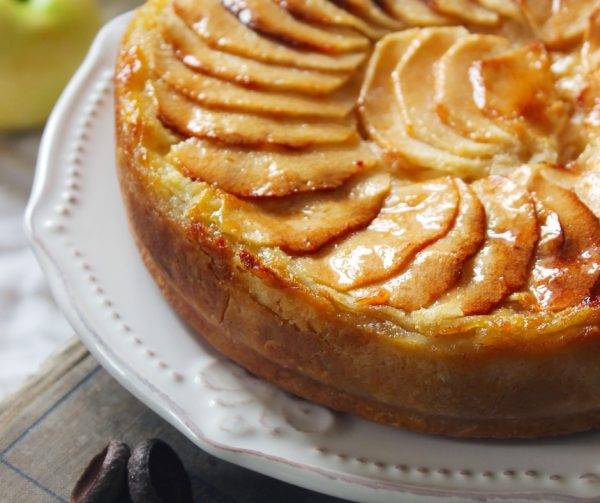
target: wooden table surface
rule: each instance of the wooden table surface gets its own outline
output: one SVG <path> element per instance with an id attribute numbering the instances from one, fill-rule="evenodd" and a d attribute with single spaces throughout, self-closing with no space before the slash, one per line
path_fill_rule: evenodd
<path id="1" fill-rule="evenodd" d="M 143 439 L 155 437 L 165 440 L 179 453 L 193 482 L 195 501 L 206 503 L 334 503 L 340 500 L 301 489 L 219 460 L 205 453 L 135 398 L 106 373 L 77 340 L 73 340 L 61 351 L 47 362 L 41 372 L 27 383 L 24 388 L 0 405 L 0 503 L 67 502 L 74 483 L 89 460 L 111 439 L 119 439 L 133 446 Z"/>

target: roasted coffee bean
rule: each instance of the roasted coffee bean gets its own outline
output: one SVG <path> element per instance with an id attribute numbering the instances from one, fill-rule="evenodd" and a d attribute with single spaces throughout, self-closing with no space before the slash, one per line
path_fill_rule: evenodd
<path id="1" fill-rule="evenodd" d="M 156 439 L 151 439 L 141 443 L 134 449 L 128 464 L 128 478 L 129 492 L 133 503 L 191 503 L 193 499 L 190 480 L 180 459 L 173 449 L 163 441 Z"/>
<path id="2" fill-rule="evenodd" d="M 78 480 L 71 494 L 71 503 L 121 503 L 129 500 L 127 489 L 127 463 L 130 457 L 130 450 L 127 445 L 116 441 L 111 441 L 103 450 L 92 459 Z"/>

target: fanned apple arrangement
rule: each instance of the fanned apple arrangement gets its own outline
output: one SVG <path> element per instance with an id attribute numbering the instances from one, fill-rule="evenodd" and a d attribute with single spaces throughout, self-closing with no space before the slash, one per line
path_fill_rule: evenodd
<path id="1" fill-rule="evenodd" d="M 276 248 L 286 253 L 289 270 L 356 306 L 386 306 L 402 310 L 405 322 L 422 326 L 429 320 L 488 314 L 497 310 L 566 312 L 589 301 L 600 274 L 600 202 L 596 194 L 598 107 L 599 19 L 595 1 L 564 1 L 557 11 L 546 1 L 444 0 L 424 1 L 318 0 L 177 0 L 153 2 L 157 16 L 139 31 L 135 57 L 147 62 L 154 76 L 144 83 L 149 105 L 169 151 L 165 159 L 186 178 L 216 188 L 213 199 L 201 198 L 188 208 L 190 219 L 218 219 L 222 227 L 250 246 Z"/>

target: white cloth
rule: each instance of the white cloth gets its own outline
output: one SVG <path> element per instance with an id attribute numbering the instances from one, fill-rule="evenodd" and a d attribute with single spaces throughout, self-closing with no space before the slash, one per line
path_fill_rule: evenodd
<path id="1" fill-rule="evenodd" d="M 73 333 L 53 302 L 44 277 L 32 252 L 29 248 L 23 230 L 23 212 L 28 198 L 39 140 L 39 133 L 32 133 L 27 135 L 0 137 L 0 400 L 19 386 L 26 377 L 34 372 L 45 358 L 70 337 Z"/>

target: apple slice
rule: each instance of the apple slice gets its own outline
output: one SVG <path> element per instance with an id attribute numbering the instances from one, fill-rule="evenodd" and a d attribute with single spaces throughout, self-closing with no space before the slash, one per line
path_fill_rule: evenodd
<path id="1" fill-rule="evenodd" d="M 289 47 L 261 36 L 242 23 L 226 9 L 219 0 L 174 0 L 173 4 L 176 11 L 185 22 L 189 26 L 212 47 L 227 52 L 264 62 L 300 68 L 338 72 L 349 72 L 354 70 L 366 59 L 366 53 L 355 53 L 332 55 L 300 50 Z"/>
<path id="2" fill-rule="evenodd" d="M 436 26 L 456 24 L 456 20 L 451 19 L 444 15 L 438 13 L 433 10 L 422 0 L 380 0 L 385 9 L 398 19 L 412 26 Z"/>
<path id="3" fill-rule="evenodd" d="M 467 23 L 471 24 L 487 26 L 493 26 L 498 24 L 500 20 L 498 13 L 481 6 L 469 0 L 427 0 L 428 5 L 443 14 L 458 18 Z"/>
<path id="4" fill-rule="evenodd" d="M 514 0 L 477 0 L 480 5 L 488 10 L 496 12 L 501 15 L 510 18 L 515 19 L 519 19 L 521 15 L 519 8 L 517 4 Z"/>
<path id="5" fill-rule="evenodd" d="M 161 77 L 170 86 L 197 103 L 210 107 L 226 109 L 234 111 L 278 115 L 292 117 L 315 117 L 341 119 L 345 117 L 353 110 L 357 93 L 356 86 L 351 86 L 328 96 L 326 100 L 313 96 L 283 92 L 252 90 L 191 70 L 176 57 L 171 47 L 164 43 L 154 42 L 148 49 L 151 54 L 151 62 L 157 77 Z"/>
<path id="6" fill-rule="evenodd" d="M 513 144 L 519 140 L 500 127 L 482 113 L 475 103 L 474 98 L 474 88 L 467 84 L 470 78 L 469 74 L 473 63 L 486 57 L 505 50 L 509 47 L 508 41 L 504 38 L 492 35 L 470 34 L 457 40 L 438 62 L 435 69 L 435 96 L 437 113 L 444 123 L 474 140 L 485 142 L 498 142 L 504 144 Z"/>
<path id="7" fill-rule="evenodd" d="M 525 17 L 541 40 L 552 49 L 561 49 L 580 41 L 585 30 L 588 19 L 594 8 L 598 6 L 597 0 L 543 0 L 518 0 Z"/>
<path id="8" fill-rule="evenodd" d="M 166 9 L 162 21 L 163 36 L 176 50 L 178 56 L 189 67 L 197 71 L 246 86 L 271 90 L 290 91 L 321 95 L 329 93 L 341 87 L 348 81 L 350 74 L 333 74 L 320 71 L 277 66 L 213 49 L 201 38 L 194 33 L 171 9 Z"/>
<path id="9" fill-rule="evenodd" d="M 357 138 L 356 128 L 352 119 L 341 123 L 312 120 L 280 119 L 262 116 L 218 110 L 208 110 L 197 105 L 170 88 L 164 82 L 156 81 L 153 85 L 160 120 L 166 125 L 185 135 L 203 138 L 217 139 L 229 144 L 248 145 L 274 144 L 298 148 L 311 145 L 344 142 Z"/>
<path id="10" fill-rule="evenodd" d="M 529 290 L 536 298 L 539 309 L 556 311 L 581 303 L 600 279 L 600 221 L 574 193 L 547 180 L 541 173 L 537 172 L 530 182 L 529 187 L 541 204 L 541 210 L 538 214 L 540 219 L 544 222 L 542 236 L 529 282 Z"/>
<path id="11" fill-rule="evenodd" d="M 268 200 L 246 201 L 231 195 L 225 195 L 220 214 L 222 221 L 222 228 L 248 242 L 261 246 L 277 246 L 289 253 L 305 253 L 315 251 L 327 243 L 366 225 L 377 215 L 389 190 L 389 174 L 371 174 L 356 177 L 341 187 L 333 191 L 292 195 L 287 197 Z M 194 212 L 203 212 L 199 206 L 191 215 L 194 219 Z"/>
<path id="12" fill-rule="evenodd" d="M 455 285 L 459 281 L 464 263 L 479 249 L 485 240 L 486 222 L 485 212 L 481 203 L 470 188 L 459 179 L 454 179 L 460 193 L 460 202 L 458 214 L 452 230 L 445 236 L 418 253 L 415 258 L 402 273 L 382 283 L 353 291 L 353 295 L 360 302 L 372 305 L 381 304 L 389 305 L 409 312 L 426 307 Z"/>
<path id="13" fill-rule="evenodd" d="M 352 176 L 363 170 L 372 169 L 379 161 L 372 144 L 362 142 L 317 148 L 306 151 L 298 151 L 273 148 L 256 151 L 237 147 L 231 147 L 205 140 L 193 138 L 174 146 L 167 159 L 188 177 L 213 184 L 226 191 L 242 197 L 262 197 L 283 196 L 295 193 L 337 188 Z"/>
<path id="14" fill-rule="evenodd" d="M 377 143 L 393 155 L 406 159 L 418 167 L 424 167 L 447 171 L 468 176 L 480 175 L 486 168 L 484 161 L 458 156 L 415 139 L 408 135 L 406 126 L 395 97 L 395 91 L 392 73 L 398 62 L 419 36 L 419 28 L 388 35 L 378 42 L 368 67 L 359 98 L 359 111 L 366 130 Z"/>
<path id="15" fill-rule="evenodd" d="M 406 264 L 418 251 L 447 234 L 456 217 L 459 199 L 457 189 L 450 177 L 427 182 L 405 185 L 392 185 L 392 190 L 379 214 L 366 229 L 357 232 L 344 240 L 325 249 L 315 256 L 305 259 L 303 265 L 306 272 L 316 281 L 340 291 L 345 291 L 369 284 L 389 277 L 403 268 Z"/>
<path id="16" fill-rule="evenodd" d="M 448 317 L 456 317 L 488 313 L 500 304 L 506 297 L 526 284 L 529 273 L 530 263 L 538 237 L 538 229 L 535 208 L 529 193 L 507 178 L 500 176 L 489 176 L 474 183 L 472 187 L 484 206 L 487 217 L 487 225 L 486 240 L 484 246 L 463 271 L 459 284 L 419 315 L 425 318 Z"/>
<path id="17" fill-rule="evenodd" d="M 323 25 L 338 25 L 353 28 L 375 41 L 385 35 L 389 30 L 369 24 L 362 19 L 339 7 L 329 0 L 275 0 L 279 4 L 295 15 Z"/>
<path id="18" fill-rule="evenodd" d="M 238 17 L 241 22 L 258 31 L 283 40 L 289 43 L 307 47 L 326 53 L 338 53 L 364 50 L 368 48 L 369 42 L 365 37 L 354 32 L 349 32 L 345 34 L 335 32 L 332 28 L 321 29 L 298 20 L 271 0 L 222 0 L 226 8 Z"/>
<path id="19" fill-rule="evenodd" d="M 400 21 L 391 17 L 378 7 L 374 1 L 370 0 L 338 0 L 340 4 L 349 10 L 353 11 L 358 15 L 365 19 L 391 30 L 398 30 L 404 27 Z"/>
<path id="20" fill-rule="evenodd" d="M 454 43 L 467 35 L 467 31 L 461 27 L 445 27 L 439 28 L 423 29 L 418 39 L 405 53 L 393 73 L 396 94 L 403 117 L 407 125 L 409 136 L 460 156 L 469 157 L 489 157 L 498 152 L 498 145 L 476 142 L 461 135 L 440 121 L 435 109 L 435 64 Z"/>
<path id="21" fill-rule="evenodd" d="M 499 116 L 512 119 L 520 116 L 532 121 L 540 121 L 548 100 L 554 95 L 554 78 L 552 74 L 550 56 L 542 44 L 538 43 L 533 43 L 495 56 L 486 58 L 481 61 L 472 69 L 471 81 L 476 84 L 475 97 L 478 107 L 491 116 Z"/>

